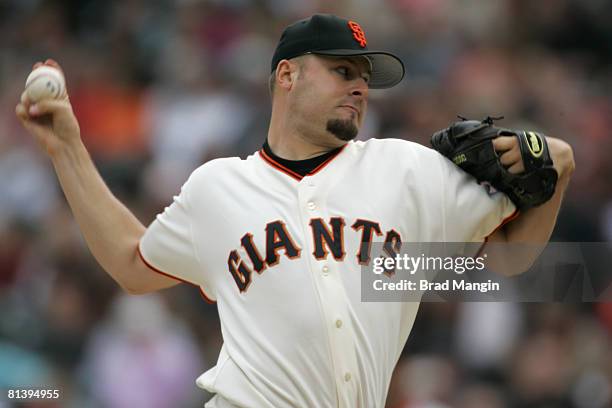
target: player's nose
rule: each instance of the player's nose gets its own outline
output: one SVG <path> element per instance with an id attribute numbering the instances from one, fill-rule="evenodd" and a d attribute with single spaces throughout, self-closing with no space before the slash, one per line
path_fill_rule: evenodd
<path id="1" fill-rule="evenodd" d="M 354 81 L 353 87 L 352 85 L 351 90 L 351 95 L 358 98 L 363 99 L 367 98 L 369 89 L 368 85 L 365 79 L 363 78 L 359 78 Z"/>

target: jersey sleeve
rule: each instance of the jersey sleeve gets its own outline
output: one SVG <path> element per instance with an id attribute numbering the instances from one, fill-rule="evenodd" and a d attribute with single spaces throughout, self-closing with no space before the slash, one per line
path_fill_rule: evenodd
<path id="1" fill-rule="evenodd" d="M 207 299 L 213 299 L 209 286 L 206 281 L 204 272 L 195 249 L 195 244 L 193 239 L 190 200 L 190 189 L 192 177 L 183 186 L 179 195 L 174 197 L 173 202 L 160 213 L 147 229 L 139 244 L 139 252 L 144 261 L 151 269 L 170 277 L 199 286 Z"/>
<path id="2" fill-rule="evenodd" d="M 439 157 L 442 162 L 444 178 L 444 201 L 443 206 L 445 233 L 445 242 L 484 242 L 486 238 L 503 225 L 517 216 L 518 211 L 510 199 L 504 194 L 495 190 L 491 187 L 479 184 L 474 178 L 447 159 L 440 155 Z"/>

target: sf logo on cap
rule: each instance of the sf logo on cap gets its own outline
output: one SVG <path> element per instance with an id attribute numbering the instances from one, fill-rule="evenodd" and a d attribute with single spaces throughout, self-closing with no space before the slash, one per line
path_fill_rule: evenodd
<path id="1" fill-rule="evenodd" d="M 354 38 L 360 45 L 363 49 L 366 46 L 367 42 L 364 32 L 359 24 L 353 21 L 349 21 L 348 25 L 352 32 Z"/>

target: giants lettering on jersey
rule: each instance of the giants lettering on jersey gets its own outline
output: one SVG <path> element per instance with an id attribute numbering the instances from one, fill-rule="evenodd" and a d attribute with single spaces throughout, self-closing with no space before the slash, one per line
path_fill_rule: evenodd
<path id="1" fill-rule="evenodd" d="M 228 268 L 240 292 L 246 292 L 251 283 L 253 270 L 260 274 L 268 267 L 272 267 L 280 263 L 280 256 L 283 255 L 290 259 L 296 259 L 301 255 L 301 249 L 296 244 L 288 231 L 284 222 L 279 219 L 268 223 L 265 228 L 265 251 L 261 251 L 255 246 L 252 233 L 247 233 L 239 240 L 248 257 L 248 262 L 241 257 L 236 249 L 230 252 L 228 258 Z M 346 254 L 344 244 L 344 231 L 346 223 L 342 217 L 333 217 L 327 222 L 321 218 L 312 218 L 309 223 L 311 230 L 314 250 L 311 255 L 318 260 L 324 260 L 330 255 L 337 261 L 343 261 Z M 374 236 L 383 236 L 380 223 L 363 219 L 358 219 L 350 226 L 357 234 L 361 234 L 359 250 L 356 255 L 357 262 L 362 265 L 369 265 L 371 258 L 371 246 Z M 392 228 L 386 232 L 383 247 L 384 252 L 392 257 L 399 253 L 402 241 L 399 233 Z M 389 270 L 388 275 L 394 272 Z"/>

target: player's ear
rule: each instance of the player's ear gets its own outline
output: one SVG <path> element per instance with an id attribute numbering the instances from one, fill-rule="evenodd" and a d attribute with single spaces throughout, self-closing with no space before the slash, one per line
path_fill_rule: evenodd
<path id="1" fill-rule="evenodd" d="M 278 63 L 276 71 L 276 77 L 277 85 L 281 88 L 286 90 L 290 90 L 295 82 L 299 75 L 299 65 L 289 60 L 283 59 Z"/>

